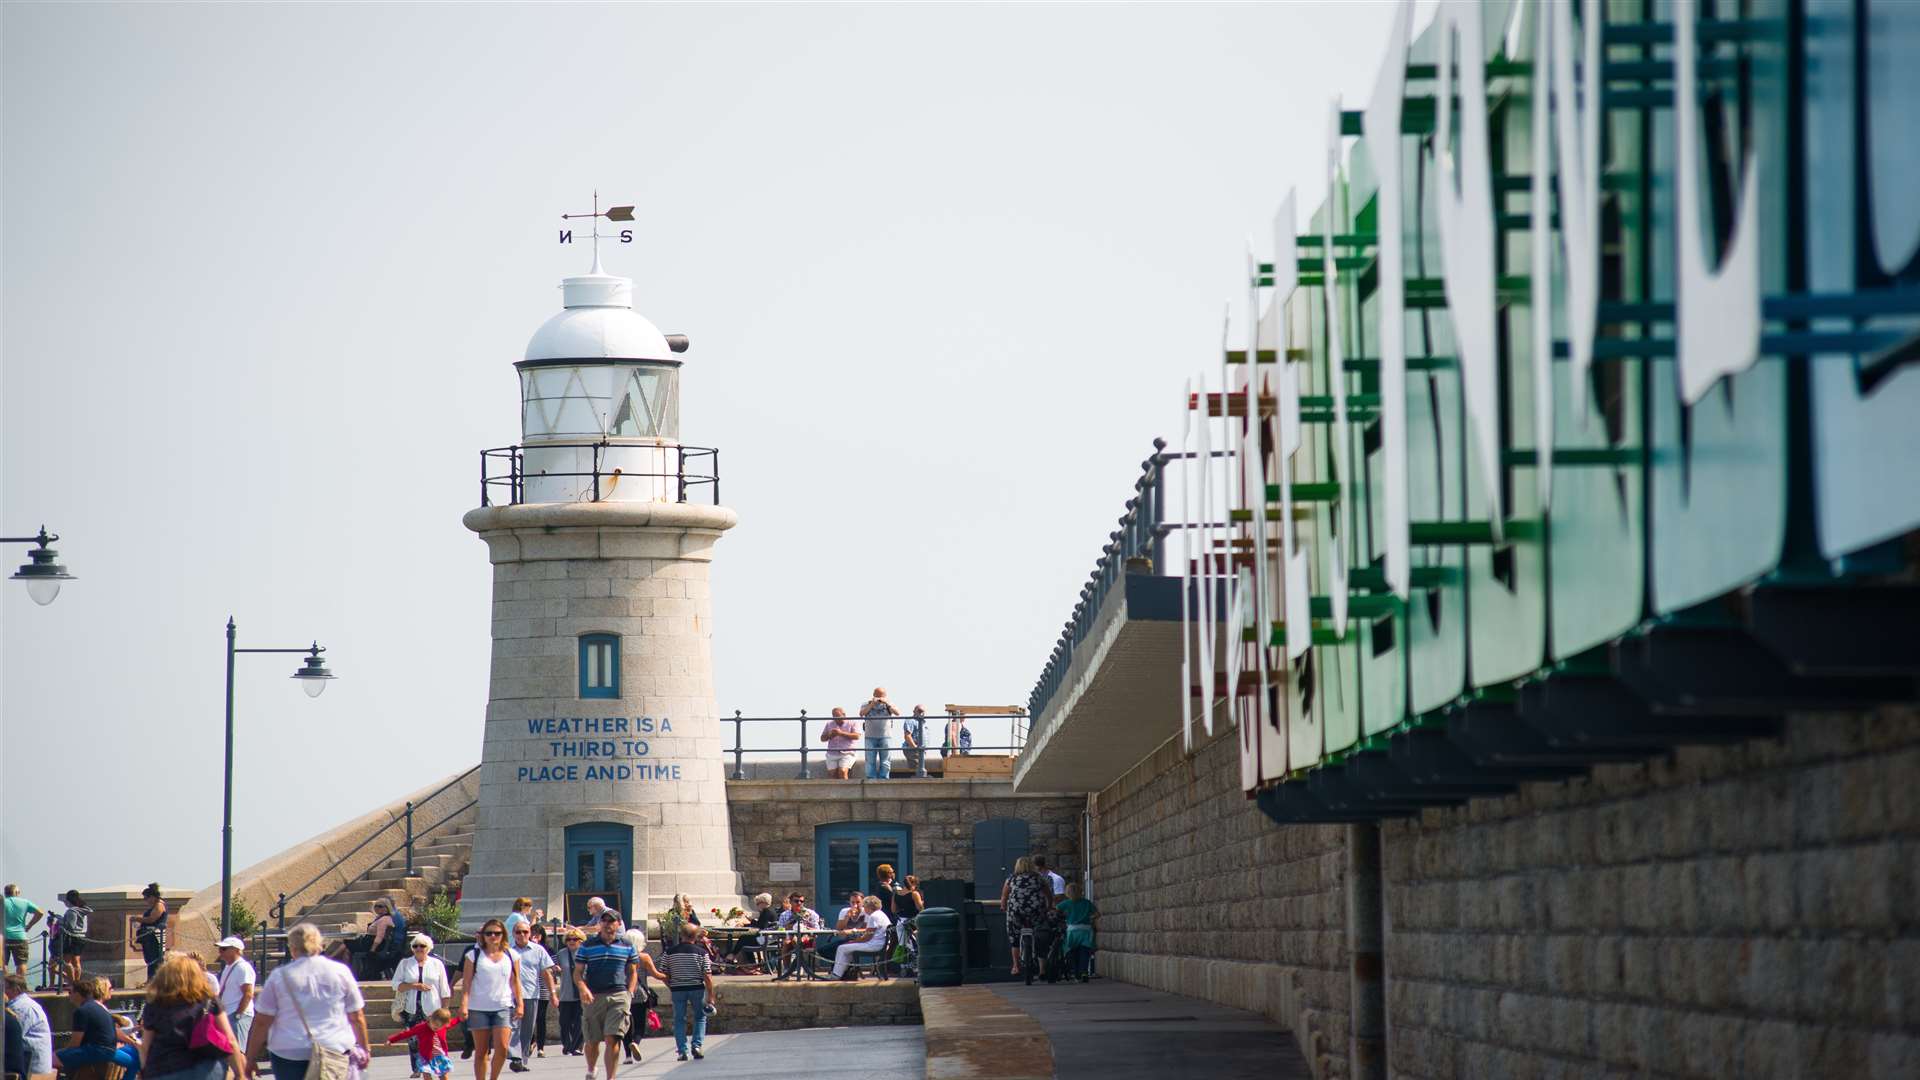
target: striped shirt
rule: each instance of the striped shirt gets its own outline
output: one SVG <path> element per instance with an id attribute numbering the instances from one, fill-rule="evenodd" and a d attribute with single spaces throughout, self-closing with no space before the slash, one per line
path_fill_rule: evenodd
<path id="1" fill-rule="evenodd" d="M 597 936 L 578 948 L 574 963 L 584 968 L 583 979 L 589 991 L 596 993 L 623 991 L 627 989 L 629 968 L 637 962 L 637 953 L 625 940 L 618 938 L 608 944 Z"/>
<path id="2" fill-rule="evenodd" d="M 669 989 L 690 989 L 704 986 L 705 977 L 711 972 L 711 960 L 705 949 L 699 945 L 683 942 L 666 949 L 663 956 Z"/>

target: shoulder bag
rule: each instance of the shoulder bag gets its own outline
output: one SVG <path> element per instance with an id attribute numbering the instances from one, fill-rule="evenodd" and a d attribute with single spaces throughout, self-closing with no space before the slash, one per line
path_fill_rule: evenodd
<path id="1" fill-rule="evenodd" d="M 324 1047 L 315 1041 L 310 1027 L 298 1000 L 297 995 L 289 985 L 287 996 L 293 1005 L 309 1040 L 311 1052 L 304 1080 L 348 1080 L 351 1061 L 349 1053 Z M 291 978 L 283 974 L 283 982 L 290 982 Z"/>
<path id="2" fill-rule="evenodd" d="M 189 1038 L 189 1048 L 199 1050 L 207 1059 L 216 1059 L 234 1054 L 236 1048 L 226 1030 L 222 1028 L 217 1019 L 219 1014 L 213 1004 L 207 1004 L 200 1009 Z"/>
<path id="3" fill-rule="evenodd" d="M 417 990 L 408 991 L 396 990 L 390 1004 L 390 1015 L 395 1022 L 406 1023 L 413 1013 L 405 1007 L 407 993 L 414 994 L 414 1002 L 417 1008 L 422 992 Z M 411 956 L 402 959 L 395 975 L 395 982 L 425 982 L 426 978 L 421 964 Z M 408 963 L 414 963 L 416 969 L 412 978 L 403 978 L 404 966 Z"/>

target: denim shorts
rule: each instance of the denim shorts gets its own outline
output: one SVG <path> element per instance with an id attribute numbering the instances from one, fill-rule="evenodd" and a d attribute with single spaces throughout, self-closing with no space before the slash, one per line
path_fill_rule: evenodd
<path id="1" fill-rule="evenodd" d="M 468 1023 L 470 1030 L 477 1031 L 494 1028 L 512 1028 L 511 1009 L 500 1010 L 469 1010 Z"/>

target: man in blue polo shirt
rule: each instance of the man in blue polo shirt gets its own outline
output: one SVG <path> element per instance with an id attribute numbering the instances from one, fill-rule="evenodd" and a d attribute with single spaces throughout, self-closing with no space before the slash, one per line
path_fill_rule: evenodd
<path id="1" fill-rule="evenodd" d="M 619 933 L 619 916 L 609 909 L 601 914 L 597 936 L 578 948 L 571 973 L 583 1012 L 583 1034 L 587 1060 L 586 1079 L 593 1080 L 599 1053 L 604 1042 L 606 1080 L 612 1080 L 620 1060 L 623 1039 L 630 1023 L 630 1008 L 642 965 L 656 977 L 662 978 L 648 956 L 629 945 Z"/>

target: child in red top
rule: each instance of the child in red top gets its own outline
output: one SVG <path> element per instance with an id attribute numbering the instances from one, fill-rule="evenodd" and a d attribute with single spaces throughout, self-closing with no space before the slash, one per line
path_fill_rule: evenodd
<path id="1" fill-rule="evenodd" d="M 451 1062 L 447 1056 L 448 1044 L 446 1032 L 451 1028 L 453 1021 L 451 1013 L 446 1008 L 439 1008 L 421 1022 L 390 1036 L 387 1042 L 391 1044 L 407 1039 L 415 1040 L 413 1049 L 422 1071 L 430 1076 L 445 1078 L 451 1069 Z"/>

